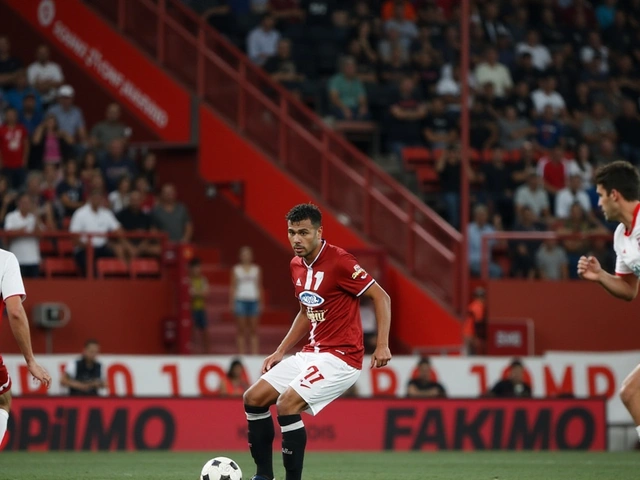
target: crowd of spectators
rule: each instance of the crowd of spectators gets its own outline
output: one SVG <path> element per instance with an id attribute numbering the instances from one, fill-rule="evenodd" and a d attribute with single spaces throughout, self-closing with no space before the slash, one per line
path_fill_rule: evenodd
<path id="1" fill-rule="evenodd" d="M 49 47 L 43 45 L 38 47 L 31 65 L 13 56 L 8 38 L 0 35 L 0 179 L 0 223 L 6 231 L 25 233 L 5 239 L 3 246 L 16 254 L 25 276 L 41 275 L 41 246 L 38 233 L 65 230 L 75 233 L 112 233 L 116 236 L 110 238 L 95 236 L 91 238 L 95 257 L 116 257 L 127 263 L 135 258 L 147 256 L 156 257 L 162 253 L 159 241 L 148 238 L 130 238 L 120 234 L 124 232 L 165 232 L 171 242 L 189 241 L 193 233 L 188 210 L 178 201 L 175 188 L 172 184 L 158 185 L 155 153 L 147 151 L 136 158 L 129 142 L 132 131 L 121 119 L 121 107 L 115 103 L 106 106 L 105 117 L 88 128 L 85 122 L 82 106 L 75 103 L 75 89 L 66 82 L 62 68 L 50 59 Z M 86 246 L 88 239 L 80 235 L 74 239 L 73 253 L 80 273 L 86 270 Z"/>
<path id="2" fill-rule="evenodd" d="M 470 87 L 470 145 L 474 153 L 469 173 L 475 209 L 471 223 L 471 273 L 477 275 L 480 270 L 480 235 L 497 230 L 539 231 L 548 230 L 564 233 L 605 233 L 608 227 L 599 214 L 592 179 L 594 168 L 619 158 L 640 164 L 640 117 L 638 113 L 640 90 L 640 0 L 474 0 L 470 7 L 470 69 L 467 81 Z M 402 153 L 406 147 L 424 147 L 431 152 L 422 168 L 434 171 L 425 190 L 439 195 L 425 197 L 454 227 L 460 228 L 460 161 L 458 148 L 461 83 L 459 66 L 461 42 L 459 27 L 459 0 L 384 0 L 363 1 L 309 0 L 183 0 L 240 47 L 245 48 L 250 59 L 303 100 L 313 99 L 317 112 L 338 119 L 374 121 L 379 125 L 388 154 L 396 160 L 396 168 L 408 169 Z M 603 254 L 607 249 L 599 241 L 566 240 L 562 241 L 493 243 L 502 254 L 489 266 L 492 276 L 559 279 L 575 277 L 575 260 L 583 253 Z"/>

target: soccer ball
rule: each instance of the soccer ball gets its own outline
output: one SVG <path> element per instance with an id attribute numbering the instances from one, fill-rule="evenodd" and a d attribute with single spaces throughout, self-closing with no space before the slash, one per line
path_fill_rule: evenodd
<path id="1" fill-rule="evenodd" d="M 226 457 L 217 457 L 210 460 L 203 466 L 200 477 L 200 480 L 242 480 L 242 473 L 240 468 L 236 462 Z"/>

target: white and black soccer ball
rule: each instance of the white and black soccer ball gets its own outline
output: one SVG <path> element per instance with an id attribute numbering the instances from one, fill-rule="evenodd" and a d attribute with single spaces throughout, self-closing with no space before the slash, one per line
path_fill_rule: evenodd
<path id="1" fill-rule="evenodd" d="M 200 480 L 242 480 L 242 473 L 238 464 L 230 458 L 224 457 L 217 457 L 210 460 L 203 466 L 200 477 Z"/>

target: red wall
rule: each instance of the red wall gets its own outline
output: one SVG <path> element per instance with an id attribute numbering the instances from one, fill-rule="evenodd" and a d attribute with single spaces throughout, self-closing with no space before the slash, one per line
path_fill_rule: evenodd
<path id="1" fill-rule="evenodd" d="M 80 351 L 85 340 L 89 338 L 96 338 L 100 341 L 103 352 L 112 353 L 159 354 L 165 353 L 162 347 L 162 339 L 161 320 L 174 310 L 174 289 L 170 280 L 125 280 L 109 279 L 101 280 L 59 279 L 54 281 L 42 279 L 25 281 L 27 296 L 24 306 L 30 318 L 34 304 L 45 302 L 63 302 L 70 308 L 72 318 L 68 325 L 53 332 L 53 353 L 66 353 Z M 10 331 L 6 317 L 0 326 L 0 353 L 19 353 Z M 45 335 L 43 330 L 33 327 L 32 332 L 35 353 L 45 353 Z"/>
<path id="2" fill-rule="evenodd" d="M 534 320 L 535 328 L 535 348 L 537 355 L 549 350 L 602 351 L 638 349 L 640 334 L 640 302 L 636 301 L 630 303 L 615 299 L 597 285 L 579 281 L 565 282 L 539 282 L 505 280 L 488 282 L 488 312 L 491 319 L 504 318 L 530 318 Z"/>
<path id="3" fill-rule="evenodd" d="M 220 181 L 243 180 L 246 186 L 246 213 L 266 231 L 280 242 L 285 248 L 289 248 L 284 219 L 286 213 L 294 204 L 312 201 L 321 204 L 290 177 L 278 168 L 216 116 L 207 107 L 200 107 L 200 138 L 200 172 L 203 178 L 212 182 Z M 461 342 L 460 324 L 452 315 L 415 284 L 398 268 L 391 263 L 389 270 L 389 285 L 384 285 L 392 296 L 393 318 L 393 333 L 408 346 L 427 345 L 455 345 Z M 327 240 L 348 249 L 369 247 L 358 235 L 335 219 L 329 210 L 324 208 L 324 229 Z M 287 282 L 288 275 L 279 281 Z"/>

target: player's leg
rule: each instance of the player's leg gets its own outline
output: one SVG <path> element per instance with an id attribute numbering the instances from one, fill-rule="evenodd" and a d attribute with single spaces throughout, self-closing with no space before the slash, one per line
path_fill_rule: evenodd
<path id="1" fill-rule="evenodd" d="M 0 357 L 0 445 L 6 433 L 11 403 L 11 394 L 10 390 L 11 386 L 11 380 L 8 374 L 6 367 L 3 362 L 2 357 Z"/>
<path id="2" fill-rule="evenodd" d="M 623 403 L 631 415 L 635 423 L 637 432 L 640 438 L 640 364 L 624 379 L 620 392 L 620 397 Z"/>
<path id="3" fill-rule="evenodd" d="M 300 355 L 305 361 L 302 371 L 289 385 L 286 391 L 277 400 L 278 419 L 282 433 L 282 448 L 283 462 L 286 472 L 286 480 L 301 480 L 307 436 L 301 414 L 305 410 L 315 415 L 330 403 L 341 395 L 357 381 L 360 371 L 350 366 L 330 353 L 305 353 Z"/>
<path id="4" fill-rule="evenodd" d="M 258 326 L 259 318 L 256 304 L 256 309 L 254 314 L 247 319 L 247 336 L 249 340 L 250 350 L 252 354 L 257 355 L 259 350 L 259 342 L 257 330 Z"/>
<path id="5" fill-rule="evenodd" d="M 243 397 L 246 416 L 248 421 L 248 441 L 252 457 L 256 465 L 256 479 L 273 480 L 273 441 L 275 437 L 274 426 L 269 407 L 275 404 L 281 393 L 286 390 L 288 384 L 300 373 L 300 365 L 296 355 L 282 361 L 266 373 L 244 393 Z"/>
<path id="6" fill-rule="evenodd" d="M 245 340 L 247 336 L 248 324 L 248 318 L 243 315 L 236 315 L 237 334 L 236 339 L 237 346 L 237 350 L 238 354 L 243 355 L 245 354 L 245 347 L 246 343 Z"/>

